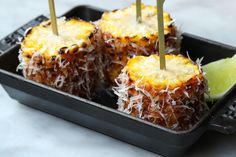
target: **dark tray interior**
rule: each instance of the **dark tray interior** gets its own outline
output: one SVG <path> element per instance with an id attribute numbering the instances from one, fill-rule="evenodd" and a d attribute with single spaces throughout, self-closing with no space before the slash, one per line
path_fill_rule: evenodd
<path id="1" fill-rule="evenodd" d="M 210 112 L 191 130 L 183 132 L 175 132 L 132 117 L 114 110 L 116 100 L 115 96 L 104 91 L 99 94 L 93 101 L 89 101 L 82 98 L 76 97 L 40 84 L 27 80 L 22 77 L 21 72 L 16 72 L 16 67 L 19 65 L 18 56 L 19 45 L 12 41 L 22 35 L 17 31 L 0 41 L 0 50 L 2 50 L 2 56 L 0 53 L 0 82 L 11 97 L 22 103 L 32 107 L 57 116 L 97 131 L 126 142 L 143 148 L 166 156 L 176 156 L 181 154 L 197 140 L 207 129 L 214 129 L 226 133 L 234 132 L 236 123 L 234 119 L 229 120 L 227 116 L 223 118 L 218 114 L 223 115 L 228 111 L 228 107 L 231 106 L 235 99 L 234 93 L 236 92 L 236 87 L 232 88 L 230 92 L 226 94 L 226 96 L 214 104 Z M 184 54 L 189 53 L 190 57 L 194 60 L 198 58 L 204 57 L 203 64 L 204 64 L 223 58 L 233 56 L 236 52 L 235 48 L 198 37 L 188 34 L 183 34 L 182 47 L 182 53 Z M 102 10 L 96 8 L 85 6 L 80 6 L 71 10 L 64 15 L 67 17 L 78 17 L 87 21 L 94 21 L 99 19 L 102 13 Z M 28 26 L 34 25 L 40 22 L 40 20 L 33 20 Z M 11 42 L 7 45 L 3 43 L 8 37 Z M 43 15 L 35 19 L 46 19 Z"/>

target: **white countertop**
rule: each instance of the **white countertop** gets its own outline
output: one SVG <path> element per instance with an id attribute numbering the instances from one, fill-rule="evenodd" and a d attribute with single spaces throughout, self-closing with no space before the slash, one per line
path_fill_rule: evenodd
<path id="1" fill-rule="evenodd" d="M 42 157 L 40 156 L 49 157 L 53 156 L 62 157 L 68 156 L 73 157 L 83 156 L 81 157 L 102 157 L 107 156 L 138 157 L 149 157 L 158 155 L 149 152 L 98 133 L 44 113 L 25 106 L 10 98 L 0 85 L 0 157 Z M 170 1 L 166 0 L 166 10 L 170 11 L 177 20 L 177 24 L 184 32 L 188 32 L 202 36 L 232 45 L 236 45 L 236 32 L 235 28 L 236 22 L 235 18 L 236 12 L 236 0 L 221 1 L 225 4 L 219 4 L 220 1 L 212 0 L 200 0 L 196 1 L 182 0 Z M 0 34 L 0 39 L 27 22 L 31 19 L 41 14 L 48 15 L 47 0 L 36 1 L 28 0 L 21 1 L 17 0 L 1 0 L 0 7 L 0 17 L 1 21 Z M 197 156 L 207 157 L 211 156 L 216 157 L 236 157 L 236 134 L 230 135 L 224 135 L 213 132 L 208 132 L 187 152 L 186 156 L 191 157 L 199 157 Z M 118 0 L 111 2 L 111 0 L 87 0 L 83 2 L 82 0 L 56 0 L 57 14 L 59 15 L 67 11 L 76 5 L 83 4 L 95 5 L 98 7 L 106 9 L 112 9 L 124 7 L 132 3 L 132 0 Z M 155 4 L 153 0 L 146 0 L 146 2 Z"/>

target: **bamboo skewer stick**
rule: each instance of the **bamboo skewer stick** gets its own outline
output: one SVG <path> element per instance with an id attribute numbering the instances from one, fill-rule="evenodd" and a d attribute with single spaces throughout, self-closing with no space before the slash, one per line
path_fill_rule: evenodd
<path id="1" fill-rule="evenodd" d="M 136 21 L 139 23 L 143 22 L 142 21 L 142 13 L 141 4 L 141 0 L 136 0 Z"/>
<path id="2" fill-rule="evenodd" d="M 58 33 L 57 20 L 56 16 L 55 7 L 54 0 L 48 0 L 49 4 L 50 13 L 50 17 L 52 26 L 52 30 L 54 34 L 58 36 L 60 34 Z"/>
<path id="3" fill-rule="evenodd" d="M 166 0 L 157 0 L 157 4 L 158 20 L 158 31 L 159 47 L 160 63 L 160 69 L 162 70 L 166 70 L 166 66 L 165 53 L 165 45 L 164 28 L 163 13 L 163 9 L 164 1 Z"/>

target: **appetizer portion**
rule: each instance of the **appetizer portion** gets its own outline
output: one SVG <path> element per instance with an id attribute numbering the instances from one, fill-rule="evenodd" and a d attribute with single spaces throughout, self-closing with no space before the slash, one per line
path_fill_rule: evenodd
<path id="1" fill-rule="evenodd" d="M 200 119 L 208 109 L 204 101 L 204 94 L 207 89 L 207 84 L 202 71 L 200 65 L 192 62 L 191 60 L 180 55 L 166 55 L 166 70 L 159 70 L 160 58 L 156 55 L 152 55 L 148 57 L 142 56 L 138 56 L 132 59 L 130 59 L 120 75 L 116 79 L 117 87 L 112 88 L 118 97 L 118 110 L 134 116 L 165 127 L 174 130 L 185 130 L 189 129 L 200 120 Z"/>
<path id="2" fill-rule="evenodd" d="M 97 82 L 97 78 L 98 72 L 97 73 L 98 56 L 95 51 L 97 44 L 96 37 L 97 29 L 93 24 L 77 19 L 67 19 L 62 18 L 58 20 L 58 26 L 59 36 L 53 34 L 50 21 L 42 22 L 40 25 L 33 28 L 26 33 L 25 37 L 21 43 L 21 49 L 19 53 L 19 58 L 20 62 L 19 69 L 22 69 L 24 77 L 37 82 L 54 87 L 63 91 L 87 98 L 91 98 L 93 94 L 93 90 Z"/>
<path id="3" fill-rule="evenodd" d="M 136 20 L 136 8 L 135 4 L 127 8 L 104 13 L 98 25 L 101 32 L 102 39 L 104 43 L 104 52 L 103 54 L 108 62 L 105 71 L 105 75 L 107 76 L 108 80 L 114 83 L 114 80 L 119 74 L 126 64 L 129 59 L 135 56 L 140 55 L 148 56 L 156 53 L 156 49 L 158 42 L 157 10 L 155 6 L 147 6 L 143 5 L 141 6 L 142 14 L 142 22 L 138 23 Z M 178 46 L 177 41 L 177 32 L 169 13 L 165 12 L 164 15 L 164 23 L 166 52 L 175 52 Z"/>

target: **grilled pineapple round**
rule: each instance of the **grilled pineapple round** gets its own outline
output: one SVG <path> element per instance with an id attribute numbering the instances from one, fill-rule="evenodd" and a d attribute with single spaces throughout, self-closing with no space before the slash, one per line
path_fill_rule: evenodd
<path id="1" fill-rule="evenodd" d="M 96 79 L 98 74 L 97 70 L 98 56 L 95 51 L 96 47 L 97 40 L 96 35 L 97 31 L 96 27 L 92 24 L 78 19 L 72 19 L 66 20 L 62 18 L 58 20 L 58 24 L 59 36 L 57 36 L 52 33 L 51 22 L 49 21 L 44 22 L 28 31 L 26 35 L 21 44 L 21 49 L 19 53 L 20 64 L 19 66 L 23 71 L 23 75 L 27 78 L 56 88 L 66 92 L 87 98 L 91 98 L 93 94 L 93 90 L 96 84 Z"/>
<path id="2" fill-rule="evenodd" d="M 197 123 L 207 110 L 207 106 L 204 102 L 204 94 L 207 88 L 207 84 L 202 71 L 199 65 L 192 62 L 191 60 L 180 55 L 166 55 L 166 60 L 167 70 L 160 70 L 159 66 L 160 62 L 159 56 L 155 55 L 148 56 L 150 57 L 138 56 L 129 60 L 126 66 L 116 80 L 117 85 L 114 89 L 115 94 L 118 95 L 118 110 L 159 125 L 175 130 L 185 130 L 190 129 L 193 125 Z"/>
<path id="3" fill-rule="evenodd" d="M 111 12 L 104 13 L 99 23 L 99 28 L 102 35 L 102 39 L 104 43 L 104 56 L 108 62 L 105 71 L 108 80 L 114 83 L 114 79 L 118 76 L 121 70 L 126 64 L 129 59 L 135 56 L 140 55 L 148 56 L 156 53 L 156 47 L 158 39 L 158 31 L 157 20 L 157 11 L 156 7 L 152 6 L 148 6 L 142 5 L 142 23 L 136 23 L 136 6 L 132 5 L 131 7 L 120 10 L 116 10 Z M 165 38 L 166 52 L 172 52 L 176 50 L 178 46 L 177 41 L 177 34 L 176 27 L 173 25 L 173 21 L 168 12 L 164 12 L 164 24 Z"/>

